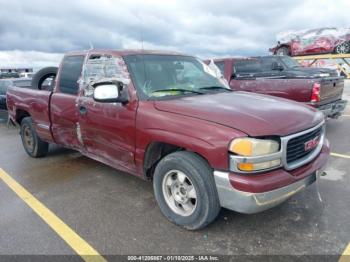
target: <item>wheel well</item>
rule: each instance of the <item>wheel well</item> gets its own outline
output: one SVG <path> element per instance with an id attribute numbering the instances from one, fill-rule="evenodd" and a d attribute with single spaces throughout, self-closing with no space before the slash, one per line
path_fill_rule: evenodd
<path id="1" fill-rule="evenodd" d="M 22 124 L 21 123 L 23 119 L 23 118 L 27 117 L 31 116 L 30 115 L 27 111 L 19 109 L 17 109 L 16 112 L 16 121 L 18 124 Z"/>
<path id="2" fill-rule="evenodd" d="M 148 145 L 145 155 L 144 160 L 144 174 L 147 179 L 151 179 L 153 175 L 154 171 L 155 168 L 158 162 L 164 157 L 169 154 L 177 151 L 181 151 L 185 150 L 184 148 L 174 145 L 166 143 L 160 142 L 152 142 L 152 143 Z"/>

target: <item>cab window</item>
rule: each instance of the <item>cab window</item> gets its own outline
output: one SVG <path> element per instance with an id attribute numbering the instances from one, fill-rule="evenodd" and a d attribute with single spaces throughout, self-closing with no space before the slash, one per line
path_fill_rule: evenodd
<path id="1" fill-rule="evenodd" d="M 76 55 L 78 56 L 68 56 L 63 59 L 60 75 L 59 84 L 59 86 L 61 93 L 74 94 L 74 95 L 78 93 L 79 86 L 78 81 L 81 75 L 82 68 L 84 61 L 85 56 L 80 55 Z"/>

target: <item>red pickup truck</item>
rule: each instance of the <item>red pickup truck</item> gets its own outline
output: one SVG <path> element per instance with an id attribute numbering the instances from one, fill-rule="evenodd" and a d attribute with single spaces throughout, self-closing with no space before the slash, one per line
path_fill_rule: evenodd
<path id="1" fill-rule="evenodd" d="M 326 117 L 335 118 L 339 117 L 345 109 L 347 101 L 342 100 L 342 95 L 344 87 L 344 78 L 339 76 L 335 70 L 323 68 L 313 68 L 303 67 L 295 60 L 288 56 L 260 56 L 262 57 L 238 58 L 227 58 L 214 60 L 214 62 L 219 68 L 232 89 L 238 91 L 244 91 L 270 95 L 286 98 L 312 106 L 323 112 Z"/>
<path id="2" fill-rule="evenodd" d="M 221 207 L 244 213 L 256 213 L 278 205 L 303 188 L 313 183 L 321 173 L 329 155 L 329 144 L 325 137 L 324 116 L 315 109 L 288 100 L 243 92 L 233 92 L 210 68 L 197 58 L 176 53 L 148 51 L 133 51 L 92 50 L 65 54 L 56 76 L 57 68 L 44 68 L 34 76 L 32 84 L 38 89 L 46 77 L 54 75 L 53 90 L 36 90 L 11 87 L 6 95 L 10 118 L 20 125 L 20 133 L 25 151 L 32 157 L 43 157 L 48 151 L 48 144 L 52 143 L 77 150 L 86 156 L 145 179 L 153 181 L 155 197 L 163 214 L 171 221 L 190 230 L 202 228 L 214 220 Z"/>

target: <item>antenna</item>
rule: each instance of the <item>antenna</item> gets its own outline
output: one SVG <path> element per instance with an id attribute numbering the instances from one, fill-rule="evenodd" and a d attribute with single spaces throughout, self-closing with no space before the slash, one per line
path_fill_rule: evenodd
<path id="1" fill-rule="evenodd" d="M 142 14 L 140 16 L 137 12 L 136 17 L 139 19 L 140 23 L 140 33 L 139 31 L 140 35 L 141 45 L 141 50 L 145 49 L 144 48 L 144 43 L 143 45 L 144 40 L 143 37 L 144 39 L 143 32 L 143 26 L 142 28 L 143 23 Z"/>
<path id="2" fill-rule="evenodd" d="M 90 42 L 89 43 L 90 49 L 88 50 L 93 50 L 94 48 L 93 44 Z"/>

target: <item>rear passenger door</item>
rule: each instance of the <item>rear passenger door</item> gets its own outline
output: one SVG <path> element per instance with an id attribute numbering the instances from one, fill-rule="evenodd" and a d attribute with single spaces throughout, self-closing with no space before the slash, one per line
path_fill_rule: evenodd
<path id="1" fill-rule="evenodd" d="M 83 55 L 74 55 L 70 56 L 65 56 L 62 62 L 60 71 L 57 77 L 56 88 L 52 96 L 50 105 L 51 107 L 51 128 L 53 135 L 54 141 L 59 144 L 71 148 L 79 149 L 81 146 L 79 139 L 79 127 L 78 123 L 79 119 L 77 104 L 79 85 L 78 80 L 80 79 L 85 56 Z"/>

